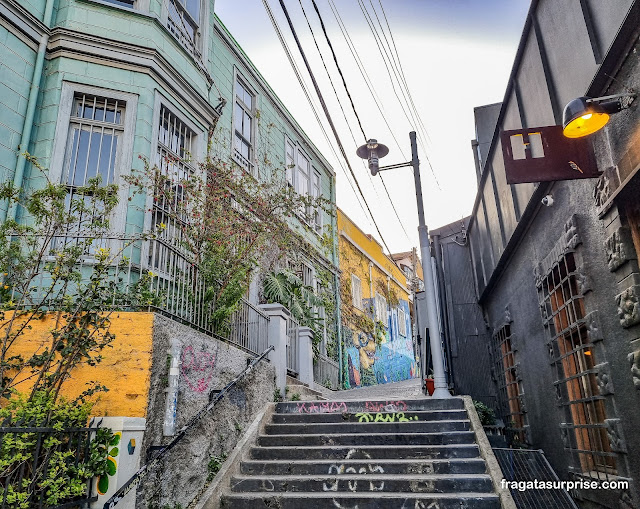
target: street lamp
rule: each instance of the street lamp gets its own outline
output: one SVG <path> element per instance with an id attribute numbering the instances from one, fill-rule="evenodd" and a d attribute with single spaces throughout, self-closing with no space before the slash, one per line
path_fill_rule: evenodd
<path id="1" fill-rule="evenodd" d="M 418 228 L 421 252 L 422 263 L 425 280 L 425 288 L 430 342 L 434 376 L 434 392 L 432 397 L 438 399 L 450 398 L 444 368 L 435 296 L 435 289 L 429 244 L 429 233 L 425 221 L 416 137 L 416 133 L 412 131 L 410 135 L 412 154 L 412 160 L 408 162 L 379 167 L 379 159 L 387 155 L 389 148 L 373 139 L 368 140 L 366 144 L 358 148 L 357 154 L 360 158 L 368 160 L 369 168 L 374 177 L 378 172 L 409 166 L 413 166 L 419 222 Z"/>
<path id="2" fill-rule="evenodd" d="M 577 98 L 569 102 L 565 107 L 563 114 L 563 133 L 565 137 L 572 138 L 577 138 L 589 135 L 597 131 L 603 127 L 608 123 L 610 115 L 621 111 L 629 107 L 637 95 L 632 93 L 626 93 L 596 98 L 582 97 Z"/>

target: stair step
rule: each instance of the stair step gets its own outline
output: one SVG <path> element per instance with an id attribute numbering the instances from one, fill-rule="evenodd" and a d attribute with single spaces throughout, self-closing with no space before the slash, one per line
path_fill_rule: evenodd
<path id="1" fill-rule="evenodd" d="M 480 458 L 467 458 L 461 459 L 451 458 L 453 459 L 423 460 L 376 459 L 375 464 L 381 466 L 386 474 L 484 474 L 486 470 L 485 461 Z M 260 461 L 254 460 L 242 461 L 240 468 L 242 474 L 255 475 L 326 475 L 335 464 L 337 460 L 318 460 L 314 461 L 286 460 Z M 358 471 L 364 466 L 370 464 L 371 460 L 365 459 L 344 459 L 339 461 L 345 472 L 350 466 Z"/>
<path id="2" fill-rule="evenodd" d="M 462 398 L 436 399 L 422 398 L 422 399 L 388 400 L 361 400 L 339 401 L 317 401 L 295 402 L 281 402 L 276 405 L 276 413 L 295 413 L 306 414 L 339 413 L 348 412 L 352 413 L 365 412 L 371 413 L 384 412 L 397 412 L 439 410 L 462 410 L 464 406 Z"/>
<path id="3" fill-rule="evenodd" d="M 394 447 L 401 445 L 418 445 L 472 444 L 476 438 L 472 431 L 456 431 L 454 432 L 422 433 L 378 433 L 364 434 L 360 433 L 340 434 L 304 434 L 260 435 L 257 442 L 261 446 L 331 446 L 335 445 L 356 446 L 363 446 L 376 445 Z"/>
<path id="4" fill-rule="evenodd" d="M 360 493 L 338 493 L 334 492 L 294 493 L 281 492 L 276 494 L 258 493 L 248 493 L 225 495 L 221 497 L 221 509 L 260 509 L 264 508 L 297 509 L 307 507 L 315 509 L 335 509 L 336 507 L 366 509 L 412 509 L 416 508 L 443 509 L 500 509 L 500 501 L 496 494 L 460 493 L 413 493 L 409 492 L 387 493 L 380 492 Z"/>
<path id="5" fill-rule="evenodd" d="M 329 434 L 352 433 L 366 434 L 375 433 L 426 433 L 435 432 L 468 431 L 471 423 L 467 420 L 441 420 L 418 422 L 414 421 L 402 422 L 370 422 L 364 423 L 356 422 L 334 423 L 316 423 L 270 424 L 266 425 L 266 434 Z"/>
<path id="6" fill-rule="evenodd" d="M 277 424 L 308 423 L 324 423 L 359 422 L 363 417 L 358 413 L 342 412 L 344 413 L 282 413 L 273 415 L 273 422 Z M 442 420 L 464 420 L 468 418 L 465 410 L 452 410 L 407 411 L 401 417 L 411 420 L 420 422 Z M 377 413 L 370 413 L 374 422 L 376 418 L 381 419 L 391 419 L 387 416 L 395 416 L 396 420 L 400 419 L 396 412 L 380 412 L 380 418 Z"/>
<path id="7" fill-rule="evenodd" d="M 480 456 L 477 444 L 456 444 L 454 445 L 395 445 L 391 447 L 384 445 L 362 446 L 356 450 L 362 458 L 389 459 L 435 459 L 458 458 L 476 458 Z M 299 460 L 332 459 L 343 460 L 355 449 L 349 446 L 311 446 L 301 447 L 293 446 L 291 447 L 252 447 L 250 451 L 250 457 L 259 460 L 284 459 Z"/>
<path id="8" fill-rule="evenodd" d="M 237 492 L 324 492 L 328 491 L 341 492 L 393 492 L 438 493 L 471 492 L 486 493 L 491 492 L 493 488 L 490 477 L 486 474 L 466 475 L 387 475 L 381 472 L 382 466 L 375 464 L 368 466 L 366 473 L 353 473 L 337 474 L 338 465 L 335 466 L 336 472 L 322 476 L 289 475 L 285 476 L 234 476 L 231 480 L 231 490 Z"/>

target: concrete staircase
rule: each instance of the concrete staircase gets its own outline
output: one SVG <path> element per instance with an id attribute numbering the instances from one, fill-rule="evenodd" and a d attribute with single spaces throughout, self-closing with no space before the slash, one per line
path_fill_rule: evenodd
<path id="1" fill-rule="evenodd" d="M 270 508 L 274 509 L 369 508 L 428 509 L 496 509 L 501 507 L 500 499 L 494 490 L 495 474 L 493 482 L 476 441 L 476 435 L 462 398 L 434 400 L 424 398 L 417 400 L 389 401 L 330 401 L 278 403 L 257 432 L 255 442 L 246 444 L 218 499 L 220 508 L 245 509 Z"/>

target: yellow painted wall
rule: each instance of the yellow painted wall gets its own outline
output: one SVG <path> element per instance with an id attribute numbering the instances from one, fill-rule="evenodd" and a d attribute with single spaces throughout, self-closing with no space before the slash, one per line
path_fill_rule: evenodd
<path id="1" fill-rule="evenodd" d="M 72 377 L 64 383 L 62 394 L 68 398 L 74 398 L 87 388 L 86 382 L 91 380 L 105 385 L 110 391 L 96 395 L 99 399 L 92 412 L 93 415 L 114 416 L 146 417 L 147 405 L 150 384 L 152 353 L 153 313 L 143 312 L 114 312 L 110 317 L 111 322 L 110 331 L 115 337 L 110 346 L 101 351 L 103 359 L 96 367 L 82 366 L 72 372 Z M 51 314 L 40 320 L 32 320 L 32 330 L 26 330 L 11 347 L 11 355 L 21 354 L 24 358 L 28 358 L 38 351 L 42 351 L 51 341 L 50 331 L 55 325 L 55 315 Z M 22 393 L 30 390 L 29 380 L 19 383 L 16 388 Z M 7 314 L 5 319 L 10 319 L 11 315 Z"/>
<path id="2" fill-rule="evenodd" d="M 386 285 L 387 275 L 391 275 L 406 288 L 407 284 L 406 276 L 383 251 L 382 246 L 371 236 L 363 232 L 351 219 L 338 208 L 338 222 L 340 257 L 340 268 L 349 277 L 352 272 L 362 280 L 362 298 L 372 298 L 369 282 L 369 259 L 373 260 L 382 267 L 384 271 L 374 264 L 372 270 L 374 295 L 377 280 L 383 280 Z M 400 299 L 408 300 L 409 294 L 392 279 L 389 283 Z"/>

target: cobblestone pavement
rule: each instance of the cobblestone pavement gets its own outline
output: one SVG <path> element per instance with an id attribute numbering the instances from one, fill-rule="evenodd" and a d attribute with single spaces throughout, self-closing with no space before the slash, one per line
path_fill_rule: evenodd
<path id="1" fill-rule="evenodd" d="M 421 378 L 415 378 L 403 381 L 364 387 L 349 390 L 333 391 L 329 394 L 324 394 L 328 399 L 335 400 L 350 400 L 373 399 L 415 399 L 425 397 L 421 389 Z"/>

